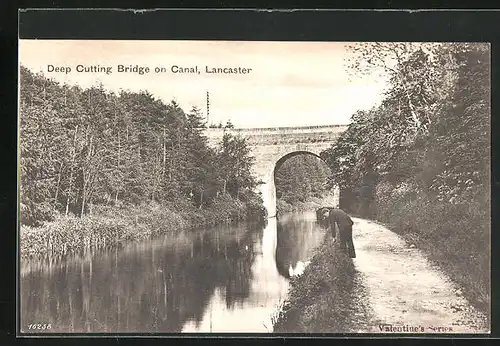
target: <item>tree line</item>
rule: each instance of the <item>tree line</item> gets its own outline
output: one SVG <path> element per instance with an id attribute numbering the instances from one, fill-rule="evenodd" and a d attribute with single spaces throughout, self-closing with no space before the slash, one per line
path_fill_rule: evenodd
<path id="1" fill-rule="evenodd" d="M 331 180 L 343 187 L 341 194 L 341 207 L 362 216 L 379 219 L 431 254 L 431 258 L 444 265 L 452 277 L 465 286 L 470 298 L 484 307 L 489 305 L 490 187 L 490 53 L 489 44 L 475 43 L 378 43 L 352 44 L 347 62 L 349 70 L 366 77 L 380 72 L 387 78 L 388 86 L 381 103 L 369 110 L 356 112 L 351 119 L 351 123 L 336 144 L 321 154 L 332 170 Z"/>
<path id="2" fill-rule="evenodd" d="M 94 205 L 135 205 L 151 202 L 159 203 L 173 208 L 206 208 L 219 196 L 228 195 L 243 202 L 254 202 L 259 198 L 254 191 L 257 182 L 250 172 L 254 160 L 244 139 L 226 134 L 216 148 L 210 148 L 202 130 L 207 127 L 200 110 L 194 107 L 187 113 L 174 100 L 167 104 L 145 91 L 138 92 L 122 91 L 118 93 L 106 91 L 101 84 L 84 89 L 78 86 L 62 85 L 40 74 L 35 74 L 21 65 L 20 76 L 20 189 L 21 223 L 35 226 L 53 218 L 55 214 L 83 216 L 91 212 Z"/>
<path id="3" fill-rule="evenodd" d="M 231 129 L 235 127 L 229 119 L 224 126 L 221 121 L 220 121 L 218 125 L 214 124 L 213 123 L 208 126 L 210 128 L 227 128 Z"/>
<path id="4" fill-rule="evenodd" d="M 389 87 L 381 104 L 368 111 L 360 111 L 352 116 L 352 123 L 336 144 L 322 154 L 332 169 L 333 179 L 347 189 L 354 190 L 360 199 L 373 200 L 376 184 L 386 183 L 393 187 L 405 185 L 409 189 L 424 193 L 433 200 L 456 204 L 482 199 L 489 189 L 490 147 L 490 106 L 489 75 L 490 71 L 489 48 L 487 44 L 442 44 L 376 43 L 353 46 L 355 59 L 350 61 L 352 68 L 363 72 L 361 65 L 368 69 L 380 68 L 389 75 Z M 392 58 L 393 66 L 388 63 Z"/>

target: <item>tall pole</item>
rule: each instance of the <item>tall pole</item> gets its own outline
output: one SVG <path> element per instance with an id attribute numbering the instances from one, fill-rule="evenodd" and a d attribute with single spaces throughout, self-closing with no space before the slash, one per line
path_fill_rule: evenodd
<path id="1" fill-rule="evenodd" d="M 206 105 L 207 111 L 206 109 L 207 116 L 206 114 L 207 118 L 207 126 L 209 126 L 209 93 L 207 90 L 206 95 Z"/>

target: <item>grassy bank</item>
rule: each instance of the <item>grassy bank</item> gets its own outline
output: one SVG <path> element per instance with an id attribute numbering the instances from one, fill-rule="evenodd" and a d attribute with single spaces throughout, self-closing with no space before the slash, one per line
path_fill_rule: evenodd
<path id="1" fill-rule="evenodd" d="M 306 211 L 315 210 L 323 206 L 334 206 L 334 200 L 333 195 L 327 195 L 321 198 L 315 197 L 308 198 L 307 200 L 294 202 L 293 204 L 287 202 L 287 201 L 280 199 L 277 200 L 277 214 L 281 213 L 302 211 Z"/>
<path id="2" fill-rule="evenodd" d="M 283 303 L 281 311 L 277 315 L 274 322 L 274 332 L 281 333 L 336 333 L 349 332 L 354 320 L 361 317 L 366 318 L 369 314 L 364 310 L 364 304 L 360 303 L 364 295 L 357 283 L 358 277 L 352 261 L 344 252 L 338 249 L 338 243 L 333 245 L 331 237 L 327 236 L 323 244 L 317 248 L 311 262 L 300 276 L 291 278 L 288 299 Z M 358 327 L 363 321 L 355 322 Z"/>
<path id="3" fill-rule="evenodd" d="M 490 305 L 490 274 L 490 218 L 489 203 L 486 191 L 480 195 L 472 196 L 462 196 L 462 202 L 451 203 L 447 201 L 432 200 L 423 193 L 414 193 L 415 189 L 407 186 L 401 186 L 396 189 L 381 184 L 377 189 L 377 219 L 385 224 L 394 232 L 401 235 L 408 243 L 413 244 L 420 249 L 456 283 L 461 287 L 465 296 L 475 307 L 489 315 Z"/>
<path id="4" fill-rule="evenodd" d="M 58 216 L 53 222 L 47 222 L 41 227 L 21 226 L 20 238 L 21 258 L 35 259 L 47 256 L 57 256 L 85 250 L 96 250 L 118 246 L 127 241 L 136 241 L 163 234 L 173 233 L 181 229 L 209 226 L 251 219 L 262 219 L 265 215 L 263 208 L 257 203 L 244 203 L 226 195 L 219 198 L 207 209 L 196 209 L 189 205 L 181 206 L 165 206 L 154 204 L 124 207 L 96 207 L 92 214 L 82 218 L 71 216 Z"/>

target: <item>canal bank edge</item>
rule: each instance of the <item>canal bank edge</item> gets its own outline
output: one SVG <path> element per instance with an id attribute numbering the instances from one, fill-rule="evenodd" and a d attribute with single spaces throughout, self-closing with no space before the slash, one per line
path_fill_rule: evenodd
<path id="1" fill-rule="evenodd" d="M 263 223 L 267 215 L 263 205 L 257 201 L 251 201 L 244 203 L 226 195 L 218 198 L 209 209 L 183 208 L 179 207 L 175 208 L 153 203 L 134 207 L 98 207 L 93 214 L 82 218 L 71 216 L 59 216 L 53 221 L 44 223 L 41 227 L 33 227 L 22 225 L 20 229 L 20 256 L 22 261 L 39 260 L 72 254 L 87 250 L 93 251 L 112 248 L 121 246 L 125 242 L 142 240 L 159 235 L 173 233 L 183 229 L 189 229 L 254 220 Z"/>
<path id="2" fill-rule="evenodd" d="M 331 235 L 327 234 L 322 244 L 317 248 L 311 261 L 302 274 L 291 279 L 288 297 L 281 307 L 280 311 L 276 313 L 273 326 L 275 333 L 343 333 L 352 332 L 351 327 L 355 325 L 359 327 L 370 322 L 372 314 L 364 302 L 366 294 L 359 283 L 358 273 L 355 269 L 353 261 L 342 251 L 338 250 L 338 243 L 334 243 Z"/>

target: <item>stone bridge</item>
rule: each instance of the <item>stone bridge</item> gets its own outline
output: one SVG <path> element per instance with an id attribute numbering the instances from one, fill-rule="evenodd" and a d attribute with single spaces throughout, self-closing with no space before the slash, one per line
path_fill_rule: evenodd
<path id="1" fill-rule="evenodd" d="M 299 154 L 309 154 L 319 157 L 320 152 L 326 149 L 336 142 L 341 133 L 347 128 L 347 125 L 332 125 L 328 126 L 281 127 L 271 128 L 259 128 L 229 129 L 209 128 L 204 131 L 210 145 L 215 146 L 222 138 L 224 133 L 228 133 L 246 138 L 248 144 L 255 159 L 255 163 L 253 169 L 257 179 L 263 182 L 260 186 L 265 207 L 268 211 L 269 217 L 274 217 L 276 214 L 276 190 L 274 182 L 274 173 L 286 159 Z M 335 198 L 338 205 L 339 191 L 337 187 L 334 192 Z"/>

